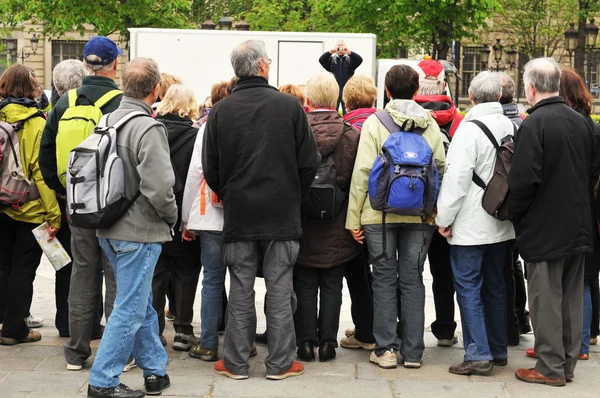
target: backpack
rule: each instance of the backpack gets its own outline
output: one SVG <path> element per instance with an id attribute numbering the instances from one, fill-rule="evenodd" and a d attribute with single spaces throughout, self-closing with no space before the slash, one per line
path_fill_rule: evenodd
<path id="1" fill-rule="evenodd" d="M 112 126 L 107 126 L 107 115 L 102 117 L 93 134 L 71 151 L 68 161 L 67 186 L 67 207 L 72 224 L 80 228 L 93 229 L 105 229 L 111 227 L 128 209 L 137 199 L 140 194 L 139 189 L 132 200 L 128 200 L 125 196 L 125 176 L 123 162 L 117 152 L 117 133 L 127 122 L 137 117 L 151 117 L 147 114 L 137 111 L 125 115 Z"/>
<path id="2" fill-rule="evenodd" d="M 345 192 L 338 186 L 337 179 L 337 170 L 332 156 L 334 152 L 321 158 L 321 162 L 302 207 L 302 218 L 310 220 L 335 220 L 338 216 L 343 207 L 347 197 L 347 192 Z M 351 125 L 345 122 L 343 126 L 344 130 L 342 134 L 351 129 Z"/>
<path id="3" fill-rule="evenodd" d="M 508 209 L 509 198 L 508 177 L 511 167 L 514 154 L 514 145 L 513 138 L 509 135 L 499 144 L 492 133 L 485 124 L 478 120 L 470 120 L 469 122 L 476 124 L 484 133 L 494 146 L 496 150 L 496 157 L 494 169 L 492 177 L 487 184 L 473 171 L 472 181 L 477 185 L 484 190 L 482 201 L 482 207 L 487 213 L 496 218 L 503 221 L 510 220 Z M 513 128 L 516 133 L 516 127 L 513 122 Z"/>
<path id="4" fill-rule="evenodd" d="M 40 197 L 36 184 L 30 180 L 23 170 L 20 154 L 20 149 L 19 138 L 17 132 L 24 127 L 24 120 L 14 124 L 10 124 L 0 120 L 0 206 L 10 206 L 14 208 L 19 208 L 28 201 L 36 199 Z M 33 116 L 38 116 L 42 114 L 37 114 Z"/>
<path id="5" fill-rule="evenodd" d="M 59 121 L 56 142 L 57 173 L 60 181 L 63 186 L 67 187 L 67 165 L 69 160 L 70 152 L 93 133 L 96 126 L 103 115 L 101 108 L 117 96 L 123 93 L 119 90 L 111 90 L 105 94 L 95 102 L 91 100 L 83 94 L 77 94 L 77 89 L 73 89 L 68 92 L 68 99 L 69 103 L 68 107 Z"/>

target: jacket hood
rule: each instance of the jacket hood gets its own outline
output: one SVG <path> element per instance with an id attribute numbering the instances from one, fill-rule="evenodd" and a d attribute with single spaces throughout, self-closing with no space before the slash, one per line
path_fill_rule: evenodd
<path id="1" fill-rule="evenodd" d="M 341 116 L 336 111 L 314 111 L 308 113 L 307 116 L 308 120 L 313 132 L 319 151 L 322 156 L 327 156 L 332 153 L 340 142 L 344 131 L 344 122 Z"/>
<path id="2" fill-rule="evenodd" d="M 498 114 L 502 115 L 503 113 L 502 105 L 498 102 L 491 102 L 487 103 L 483 103 L 475 105 L 465 116 L 465 121 L 473 120 L 483 116 Z"/>
<path id="3" fill-rule="evenodd" d="M 378 111 L 377 110 L 376 108 L 359 108 L 345 114 L 343 118 L 347 121 L 354 118 L 358 118 L 361 115 L 365 115 L 365 118 Z"/>
<path id="4" fill-rule="evenodd" d="M 430 112 L 425 109 L 413 100 L 396 100 L 389 101 L 385 108 L 390 114 L 396 123 L 400 126 L 407 120 L 411 120 L 415 123 L 415 127 L 426 129 L 431 124 L 433 120 L 430 115 Z"/>
<path id="5" fill-rule="evenodd" d="M 26 98 L 16 98 L 10 97 L 0 101 L 0 120 L 5 120 L 10 123 L 15 123 L 29 118 L 38 113 L 42 116 L 37 105 L 36 101 Z"/>
<path id="6" fill-rule="evenodd" d="M 510 104 L 506 104 L 502 105 L 503 113 L 506 116 L 510 118 L 511 117 L 520 117 L 518 106 L 516 103 L 508 103 Z"/>
<path id="7" fill-rule="evenodd" d="M 458 112 L 450 97 L 443 95 L 432 95 L 430 96 L 420 95 L 414 97 L 414 101 L 424 108 L 431 111 L 431 114 L 439 126 L 444 126 L 450 123 L 455 119 Z"/>
<path id="8" fill-rule="evenodd" d="M 197 135 L 198 129 L 194 128 L 192 120 L 182 118 L 177 114 L 169 114 L 165 115 L 159 115 L 156 120 L 162 122 L 165 126 L 167 130 L 167 136 L 171 155 L 177 152 L 183 146 L 189 143 L 190 140 Z M 189 144 L 193 146 L 193 143 Z"/>

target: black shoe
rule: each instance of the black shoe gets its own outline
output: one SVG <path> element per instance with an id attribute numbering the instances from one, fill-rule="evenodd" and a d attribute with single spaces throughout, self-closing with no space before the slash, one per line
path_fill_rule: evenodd
<path id="1" fill-rule="evenodd" d="M 167 342 L 166 338 L 162 335 L 159 336 L 162 346 L 163 344 L 163 347 L 166 347 L 167 346 Z"/>
<path id="2" fill-rule="evenodd" d="M 139 390 L 132 390 L 127 386 L 123 384 L 119 384 L 117 387 L 111 388 L 107 388 L 95 387 L 88 384 L 88 390 L 87 394 L 88 398 L 142 398 L 146 395 L 143 391 Z"/>
<path id="3" fill-rule="evenodd" d="M 492 362 L 494 366 L 500 366 L 502 367 L 507 366 L 508 362 L 508 360 L 506 359 L 493 359 Z"/>
<path id="4" fill-rule="evenodd" d="M 328 361 L 336 358 L 336 352 L 334 344 L 327 342 L 324 343 L 321 343 L 319 347 L 319 360 L 322 362 Z"/>
<path id="5" fill-rule="evenodd" d="M 146 391 L 147 395 L 161 395 L 162 391 L 170 386 L 170 380 L 168 374 L 161 376 L 151 375 L 144 378 L 144 384 Z"/>
<path id="6" fill-rule="evenodd" d="M 315 360 L 315 356 L 314 347 L 313 343 L 309 342 L 304 342 L 298 347 L 297 352 L 298 358 L 303 361 L 307 362 L 311 362 Z"/>
<path id="7" fill-rule="evenodd" d="M 490 373 L 493 369 L 493 365 L 492 361 L 465 361 L 461 364 L 455 365 L 449 367 L 449 372 L 455 374 L 461 375 L 482 374 Z"/>
<path id="8" fill-rule="evenodd" d="M 514 334 L 516 335 L 508 336 L 508 345 L 511 346 L 518 346 L 520 343 L 520 335 L 518 334 Z"/>
<path id="9" fill-rule="evenodd" d="M 520 334 L 527 334 L 531 332 L 532 330 L 531 326 L 529 322 L 530 321 L 524 321 L 526 322 L 520 323 L 519 330 Z"/>
<path id="10" fill-rule="evenodd" d="M 256 334 L 255 341 L 256 343 L 266 345 L 268 344 L 267 336 L 267 332 L 265 331 L 264 333 L 260 334 Z"/>
<path id="11" fill-rule="evenodd" d="M 99 340 L 102 338 L 104 331 L 105 327 L 101 325 L 100 324 L 100 328 L 96 330 L 93 330 L 91 338 L 91 340 Z"/>

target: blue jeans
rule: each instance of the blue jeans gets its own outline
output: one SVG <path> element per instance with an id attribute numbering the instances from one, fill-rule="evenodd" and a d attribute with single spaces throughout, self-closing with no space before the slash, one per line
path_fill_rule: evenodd
<path id="1" fill-rule="evenodd" d="M 221 232 L 199 231 L 199 237 L 201 248 L 201 261 L 203 268 L 203 273 L 201 297 L 201 334 L 200 343 L 201 347 L 208 349 L 217 349 L 219 344 L 218 335 L 218 329 L 222 321 L 222 297 L 226 273 L 226 267 L 223 261 L 223 246 L 224 242 Z"/>
<path id="2" fill-rule="evenodd" d="M 371 262 L 373 266 L 373 306 L 374 310 L 373 331 L 376 342 L 375 354 L 380 355 L 387 351 L 400 352 L 405 362 L 420 362 L 424 351 L 425 291 L 422 274 L 425 261 L 434 230 L 432 226 L 424 224 L 385 224 L 386 240 L 385 256 L 381 257 L 383 252 L 382 225 L 365 225 L 364 229 Z M 401 308 L 402 342 L 397 338 L 397 307 L 399 301 Z"/>
<path id="3" fill-rule="evenodd" d="M 111 388 L 120 384 L 119 377 L 132 352 L 138 366 L 144 370 L 144 377 L 151 375 L 165 376 L 168 357 L 159 337 L 157 314 L 152 305 L 152 281 L 155 267 L 162 248 L 161 243 L 142 243 L 100 238 L 99 243 L 113 265 L 117 288 L 117 292 L 113 311 L 108 320 L 89 378 L 89 384 L 96 387 Z"/>
<path id="4" fill-rule="evenodd" d="M 506 292 L 503 270 L 504 263 L 511 260 L 508 253 L 509 241 L 494 244 L 471 246 L 463 246 L 451 245 L 451 263 L 454 276 L 456 293 L 461 316 L 465 352 L 464 361 L 480 361 L 496 359 L 507 359 Z"/>
<path id="5" fill-rule="evenodd" d="M 593 308 L 592 310 L 592 302 L 590 281 L 585 280 L 584 284 L 583 307 L 583 323 L 582 342 L 581 346 L 580 353 L 585 354 L 590 354 L 591 325 Z"/>

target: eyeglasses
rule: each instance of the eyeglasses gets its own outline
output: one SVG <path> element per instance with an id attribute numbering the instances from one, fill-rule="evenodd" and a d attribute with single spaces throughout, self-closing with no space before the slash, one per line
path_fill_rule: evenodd
<path id="1" fill-rule="evenodd" d="M 272 63 L 272 59 L 268 58 L 262 58 L 262 59 L 265 63 L 270 65 Z"/>

